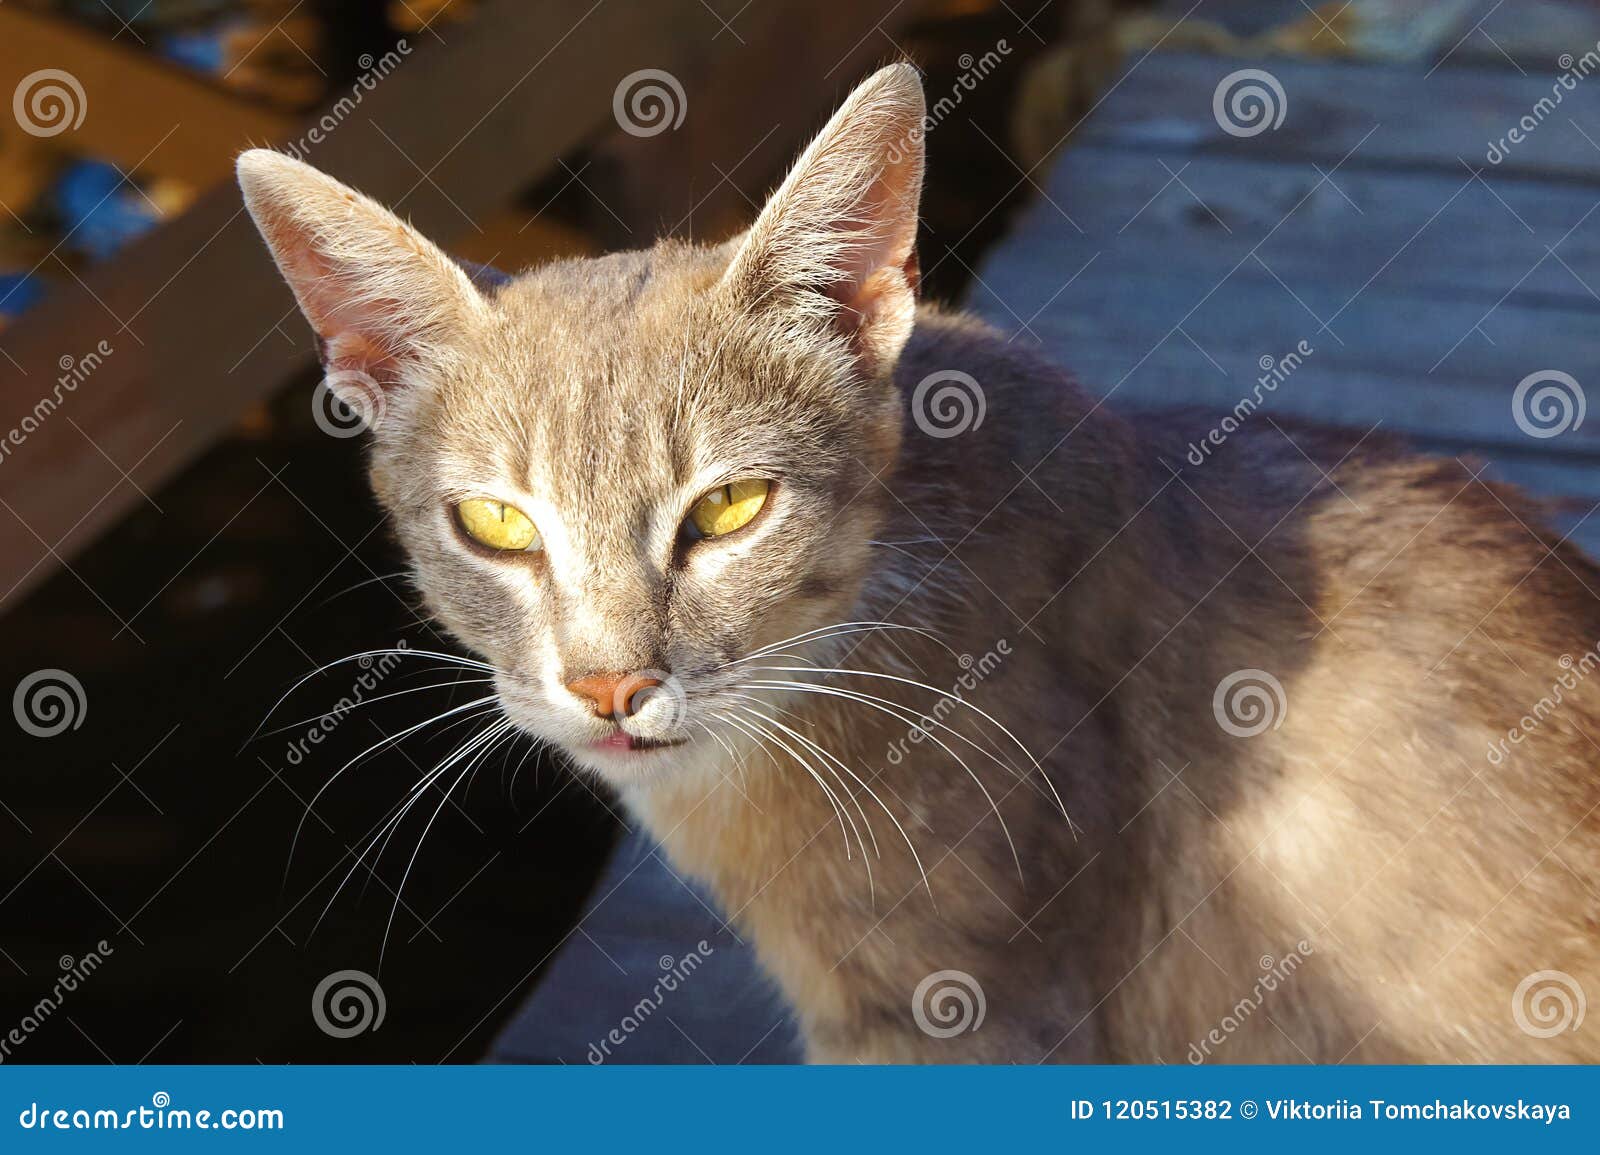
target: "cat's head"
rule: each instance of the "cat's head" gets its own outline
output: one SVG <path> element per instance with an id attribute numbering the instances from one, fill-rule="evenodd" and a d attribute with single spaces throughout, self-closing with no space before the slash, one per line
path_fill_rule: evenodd
<path id="1" fill-rule="evenodd" d="M 664 242 L 649 250 L 550 264 L 489 289 L 388 210 L 306 165 L 263 149 L 241 155 L 237 169 L 248 208 L 320 341 L 328 389 L 369 419 L 372 482 L 409 555 L 428 606 L 456 637 L 493 665 L 504 710 L 513 722 L 617 782 L 637 782 L 716 752 L 704 727 L 737 712 L 739 693 L 766 697 L 734 663 L 759 648 L 846 619 L 873 564 L 869 543 L 890 499 L 878 480 L 898 454 L 902 412 L 890 375 L 913 326 L 917 275 L 914 243 L 922 173 L 923 98 L 915 70 L 903 64 L 881 70 L 859 87 L 805 153 L 747 233 L 715 248 Z"/>

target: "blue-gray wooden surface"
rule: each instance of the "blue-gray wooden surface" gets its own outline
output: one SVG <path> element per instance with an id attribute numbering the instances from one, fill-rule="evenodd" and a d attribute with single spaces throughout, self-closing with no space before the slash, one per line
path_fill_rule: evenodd
<path id="1" fill-rule="evenodd" d="M 1531 437 L 1513 417 L 1513 395 L 1524 378 L 1550 369 L 1568 374 L 1586 391 L 1600 385 L 1600 76 L 1584 80 L 1495 166 L 1485 153 L 1552 91 L 1554 68 L 1536 75 L 1476 66 L 1425 70 L 1343 63 L 1260 61 L 1282 87 L 1287 112 L 1280 127 L 1248 138 L 1224 133 L 1213 111 L 1213 92 L 1242 61 L 1213 56 L 1153 55 L 1122 81 L 1049 172 L 1036 175 L 1042 190 L 980 267 L 970 306 L 1022 342 L 1037 342 L 1116 408 L 1202 405 L 1224 414 L 1255 387 L 1263 358 L 1280 359 L 1305 340 L 1314 351 L 1248 421 L 1293 416 L 1406 434 L 1428 452 L 1479 457 L 1493 476 L 1578 502 L 1558 523 L 1592 553 L 1600 550 L 1600 515 L 1584 519 L 1600 498 L 1600 414 L 1551 437 Z"/>

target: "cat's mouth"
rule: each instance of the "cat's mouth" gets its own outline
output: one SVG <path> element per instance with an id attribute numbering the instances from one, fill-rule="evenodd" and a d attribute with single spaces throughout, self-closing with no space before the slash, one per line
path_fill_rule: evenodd
<path id="1" fill-rule="evenodd" d="M 640 752 L 670 748 L 685 744 L 686 739 L 657 739 L 638 736 L 619 730 L 605 738 L 590 743 L 591 749 L 617 753 Z"/>

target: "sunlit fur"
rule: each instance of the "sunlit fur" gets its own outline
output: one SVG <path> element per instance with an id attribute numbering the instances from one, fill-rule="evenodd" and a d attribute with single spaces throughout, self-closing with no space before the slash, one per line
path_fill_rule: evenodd
<path id="1" fill-rule="evenodd" d="M 1600 636 L 1600 572 L 1542 532 L 1531 503 L 1452 462 L 1411 458 L 1384 439 L 1251 423 L 1199 470 L 1183 464 L 1182 447 L 1209 419 L 1126 420 L 1090 400 L 1064 373 L 975 322 L 913 303 L 921 95 L 904 65 L 877 74 L 852 96 L 748 234 L 713 248 L 678 244 L 543 267 L 485 289 L 379 206 L 292 160 L 252 151 L 239 164 L 247 202 L 337 368 L 367 373 L 385 402 L 372 442 L 372 479 L 436 618 L 492 668 L 505 717 L 613 786 L 684 871 L 707 882 L 795 1008 L 812 1058 L 829 1061 L 1184 1061 L 1228 1015 L 1237 1019 L 1210 1061 L 1568 1060 L 1600 1058 L 1596 1023 L 1543 1040 L 1518 1029 L 1510 1001 L 1524 975 L 1560 969 L 1596 997 L 1600 688 L 1584 683 L 1498 766 L 1484 754 Z M 591 746 L 614 730 L 564 685 L 588 672 L 670 672 L 683 701 L 660 695 L 626 727 L 683 745 L 633 753 Z M 528 514 L 543 534 L 543 553 L 492 557 L 465 544 L 448 513 L 464 497 L 500 498 Z M 695 500 L 715 485 L 752 476 L 774 481 L 767 508 L 743 531 L 683 548 L 678 527 Z M 955 438 L 928 437 L 908 415 L 917 382 L 955 368 L 982 383 L 987 419 Z M 1281 727 L 1240 739 L 1217 725 L 1212 691 L 1239 668 L 1270 670 L 1288 697 Z M 925 976 L 948 969 L 969 974 L 986 996 L 982 1027 L 940 1039 L 918 1027 L 912 995 Z M 1303 961 L 1255 1010 L 1239 1012 L 1271 958 Z"/>

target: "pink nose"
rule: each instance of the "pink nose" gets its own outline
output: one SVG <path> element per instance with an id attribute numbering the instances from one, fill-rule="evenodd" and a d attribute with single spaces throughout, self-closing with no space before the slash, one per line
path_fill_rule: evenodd
<path id="1" fill-rule="evenodd" d="M 625 718 L 635 713 L 635 703 L 641 691 L 661 685 L 660 679 L 634 673 L 602 673 L 583 676 L 568 683 L 566 688 L 577 697 L 588 700 L 594 712 L 599 716 L 608 718 L 619 714 Z"/>

